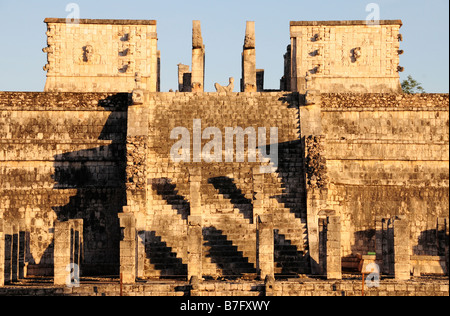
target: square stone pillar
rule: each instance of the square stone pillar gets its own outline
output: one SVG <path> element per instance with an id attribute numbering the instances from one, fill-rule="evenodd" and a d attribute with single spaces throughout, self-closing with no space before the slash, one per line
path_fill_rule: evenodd
<path id="1" fill-rule="evenodd" d="M 19 224 L 15 222 L 11 225 L 12 231 L 11 230 L 12 235 L 11 236 L 12 240 L 11 249 L 11 281 L 15 282 L 19 280 L 19 269 L 20 271 L 19 264 L 19 250 L 20 250 L 19 246 L 19 242 L 20 228 Z"/>
<path id="2" fill-rule="evenodd" d="M 255 22 L 251 21 L 247 21 L 246 28 L 245 38 L 242 56 L 242 71 L 241 88 L 241 92 L 257 92 L 257 83 L 256 60 L 256 52 L 255 45 L 256 47 L 255 36 Z"/>
<path id="3" fill-rule="evenodd" d="M 192 52 L 192 71 L 191 76 L 192 88 L 192 92 L 203 92 L 204 90 L 205 62 L 205 47 L 203 43 L 202 35 L 201 30 L 201 25 L 200 21 L 193 21 L 193 29 Z"/>
<path id="4" fill-rule="evenodd" d="M 410 262 L 410 230 L 409 221 L 405 218 L 397 218 L 394 222 L 394 264 L 395 280 L 409 280 L 411 271 Z"/>
<path id="5" fill-rule="evenodd" d="M 190 196 L 190 216 L 202 216 L 202 206 L 201 189 L 202 173 L 200 167 L 193 167 L 189 169 Z"/>
<path id="6" fill-rule="evenodd" d="M 198 278 L 198 280 L 202 280 L 203 275 L 202 264 L 202 246 L 203 242 L 202 229 L 202 216 L 189 216 L 188 221 L 188 236 L 187 240 L 188 252 L 188 279 L 189 281 L 194 277 Z"/>
<path id="7" fill-rule="evenodd" d="M 202 207 L 202 198 L 201 191 L 202 173 L 200 167 L 193 167 L 189 169 L 190 199 L 190 215 L 188 219 L 188 280 L 191 280 L 192 277 L 196 277 L 200 280 L 202 280 L 202 247 L 203 241 L 202 228 L 202 216 L 203 212 Z"/>
<path id="8" fill-rule="evenodd" d="M 258 216 L 264 215 L 266 212 L 264 201 L 265 197 L 264 192 L 264 186 L 265 174 L 262 172 L 260 166 L 253 168 L 253 190 L 254 194 L 253 205 L 253 223 L 257 223 Z"/>
<path id="9" fill-rule="evenodd" d="M 121 233 L 120 250 L 120 272 L 123 279 L 123 283 L 132 284 L 136 282 L 136 265 L 137 257 L 136 234 L 136 219 L 133 213 L 120 213 L 119 217 Z"/>
<path id="10" fill-rule="evenodd" d="M 339 216 L 331 216 L 327 218 L 327 228 L 326 235 L 327 239 L 326 246 L 327 250 L 326 257 L 326 267 L 327 279 L 342 279 L 341 246 L 341 220 Z"/>
<path id="11" fill-rule="evenodd" d="M 320 261 L 320 253 L 319 248 L 320 244 L 319 227 L 319 217 L 318 213 L 326 204 L 326 199 L 328 194 L 328 190 L 314 189 L 309 188 L 307 192 L 307 219 L 308 239 L 308 243 L 309 255 L 311 267 L 311 274 L 316 275 L 321 274 Z"/>
<path id="12" fill-rule="evenodd" d="M 83 253 L 83 220 L 80 219 L 61 222 L 57 221 L 55 222 L 54 243 L 54 286 L 78 286 L 80 279 L 80 268 L 82 263 Z"/>
<path id="13" fill-rule="evenodd" d="M 5 235 L 5 224 L 3 219 L 0 219 L 0 287 L 4 286 L 5 284 Z"/>
<path id="14" fill-rule="evenodd" d="M 84 255 L 83 251 L 84 249 L 83 244 L 84 246 L 83 229 L 83 219 L 77 219 L 75 220 L 70 220 L 71 226 L 71 230 L 73 231 L 72 250 L 72 263 L 76 264 L 77 270 L 73 273 L 77 273 L 78 279 L 81 275 L 81 270 L 82 262 Z"/>
<path id="15" fill-rule="evenodd" d="M 267 277 L 274 278 L 275 271 L 274 266 L 275 259 L 274 258 L 274 230 L 273 219 L 272 215 L 259 215 L 257 222 L 257 269 L 259 272 L 261 280 L 265 280 Z"/>
<path id="16" fill-rule="evenodd" d="M 70 267 L 71 261 L 71 226 L 69 221 L 59 222 L 55 222 L 54 235 L 54 286 L 65 286 L 67 283 L 68 275 Z"/>

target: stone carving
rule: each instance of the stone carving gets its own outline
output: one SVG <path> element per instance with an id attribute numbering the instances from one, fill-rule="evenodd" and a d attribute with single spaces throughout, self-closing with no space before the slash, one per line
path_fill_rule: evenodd
<path id="1" fill-rule="evenodd" d="M 134 137 L 128 137 L 127 142 L 127 160 L 128 162 L 126 170 L 126 174 L 127 184 L 126 182 L 127 189 L 144 189 L 146 182 L 146 156 L 147 144 L 146 137 L 142 136 L 138 136 Z"/>
<path id="2" fill-rule="evenodd" d="M 352 50 L 352 62 L 354 62 L 358 61 L 359 57 L 360 59 L 362 55 L 361 47 L 357 47 Z"/>
<path id="3" fill-rule="evenodd" d="M 255 22 L 251 21 L 247 21 L 246 26 L 245 36 L 244 45 L 244 49 L 255 49 L 256 45 L 255 34 Z"/>
<path id="4" fill-rule="evenodd" d="M 248 83 L 246 83 L 244 87 L 244 92 L 257 92 L 257 89 L 256 85 Z"/>
<path id="5" fill-rule="evenodd" d="M 322 36 L 319 34 L 315 34 L 313 38 L 313 41 L 317 42 L 322 40 Z"/>
<path id="6" fill-rule="evenodd" d="M 306 162 L 305 163 L 307 180 L 307 184 L 308 188 L 326 188 L 329 181 L 327 173 L 326 159 L 324 156 L 323 136 L 315 136 L 311 135 L 305 139 Z"/>
<path id="7" fill-rule="evenodd" d="M 201 27 L 200 21 L 193 21 L 193 28 L 192 43 L 193 49 L 198 48 L 203 48 L 203 40 L 202 36 Z"/>
<path id="8" fill-rule="evenodd" d="M 190 92 L 202 92 L 202 84 L 198 82 L 193 82 L 191 85 L 191 89 L 192 91 Z"/>
<path id="9" fill-rule="evenodd" d="M 45 53 L 49 53 L 50 54 L 54 52 L 53 47 L 49 46 L 44 48 L 41 50 Z"/>
<path id="10" fill-rule="evenodd" d="M 84 53 L 80 56 L 79 61 L 82 64 L 100 64 L 100 59 L 101 61 L 100 55 L 96 54 L 92 45 L 87 45 L 82 48 L 83 52 Z"/>
<path id="11" fill-rule="evenodd" d="M 140 89 L 134 89 L 132 93 L 132 99 L 133 105 L 139 105 L 144 103 L 144 91 Z"/>
<path id="12" fill-rule="evenodd" d="M 49 71 L 51 69 L 49 64 L 46 64 L 43 68 L 44 71 Z"/>
<path id="13" fill-rule="evenodd" d="M 231 77 L 229 79 L 229 85 L 226 87 L 219 85 L 221 84 L 216 83 L 215 86 L 216 89 L 218 93 L 222 92 L 229 93 L 233 92 L 234 88 L 234 79 L 235 78 Z"/>

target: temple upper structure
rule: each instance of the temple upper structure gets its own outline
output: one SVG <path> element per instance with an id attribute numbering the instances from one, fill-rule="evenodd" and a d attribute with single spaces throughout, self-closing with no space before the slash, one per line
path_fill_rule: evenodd
<path id="1" fill-rule="evenodd" d="M 131 92 L 136 86 L 138 80 L 141 88 L 155 93 L 159 90 L 159 64 L 160 54 L 157 48 L 157 23 L 153 20 L 80 20 L 76 23 L 68 23 L 66 19 L 46 18 L 45 22 L 48 28 L 47 35 L 48 46 L 42 50 L 48 54 L 48 63 L 44 68 L 47 72 L 47 79 L 45 87 L 45 92 Z"/>

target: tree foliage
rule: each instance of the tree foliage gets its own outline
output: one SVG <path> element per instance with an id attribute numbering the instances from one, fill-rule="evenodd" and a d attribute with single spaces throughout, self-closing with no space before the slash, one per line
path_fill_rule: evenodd
<path id="1" fill-rule="evenodd" d="M 409 75 L 406 80 L 404 80 L 401 84 L 403 92 L 407 94 L 424 93 L 425 93 L 425 91 L 421 85 L 422 84 L 418 82 L 410 75 Z"/>

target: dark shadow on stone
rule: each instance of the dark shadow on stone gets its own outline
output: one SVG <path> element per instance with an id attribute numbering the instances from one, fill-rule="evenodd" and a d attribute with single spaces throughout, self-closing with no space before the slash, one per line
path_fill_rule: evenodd
<path id="1" fill-rule="evenodd" d="M 211 261 L 216 264 L 223 271 L 222 275 L 230 279 L 242 278 L 246 274 L 256 274 L 256 270 L 253 264 L 249 263 L 248 258 L 244 257 L 241 251 L 238 251 L 236 246 L 233 245 L 231 241 L 228 240 L 226 235 L 223 235 L 222 231 L 218 230 L 214 227 L 205 227 L 202 232 L 203 234 L 204 244 L 208 249 L 205 256 L 211 258 Z"/>
<path id="2" fill-rule="evenodd" d="M 440 232 L 439 236 L 442 238 L 438 238 L 438 232 L 435 228 L 430 230 L 426 230 L 421 232 L 419 236 L 417 241 L 417 245 L 413 246 L 413 255 L 436 256 L 445 255 L 445 231 Z"/>
<path id="3" fill-rule="evenodd" d="M 274 259 L 276 268 L 281 269 L 281 272 L 276 273 L 276 277 L 295 276 L 302 274 L 306 274 L 310 273 L 309 257 L 305 256 L 304 252 L 299 252 L 296 246 L 292 245 L 290 241 L 286 239 L 285 235 L 279 234 L 278 230 L 275 230 L 274 237 Z"/>
<path id="4" fill-rule="evenodd" d="M 217 191 L 225 198 L 230 199 L 235 208 L 239 209 L 240 213 L 245 217 L 243 218 L 253 221 L 253 206 L 252 201 L 246 198 L 240 189 L 238 189 L 232 178 L 227 177 L 223 176 L 208 179 L 208 183 L 212 184 Z"/>
<path id="5" fill-rule="evenodd" d="M 145 232 L 145 244 L 144 242 L 146 258 L 148 258 L 155 269 L 161 271 L 161 278 L 178 278 L 182 276 L 187 276 L 187 265 L 182 263 L 182 259 L 178 258 L 176 253 L 173 252 L 171 248 L 167 246 L 166 242 L 163 242 L 160 236 L 157 236 L 155 231 L 151 231 L 149 232 Z"/>
<path id="6" fill-rule="evenodd" d="M 185 220 L 187 220 L 190 214 L 190 204 L 183 196 L 179 195 L 176 189 L 176 184 L 172 184 L 170 179 L 166 178 L 162 178 L 158 179 L 152 179 L 151 186 L 152 184 L 152 189 L 156 191 L 158 195 L 159 195 L 170 205 L 171 205 L 174 210 L 176 210 L 179 215 Z"/>
<path id="7" fill-rule="evenodd" d="M 97 140 L 110 140 L 111 144 L 88 149 L 60 154 L 54 156 L 54 166 L 55 172 L 53 177 L 55 181 L 54 190 L 64 190 L 77 189 L 77 194 L 69 198 L 69 203 L 63 206 L 52 207 L 56 214 L 59 222 L 71 219 L 83 219 L 84 245 L 84 261 L 81 268 L 84 275 L 98 276 L 103 275 L 118 275 L 120 267 L 119 258 L 119 248 L 120 234 L 118 214 L 126 203 L 125 171 L 126 163 L 126 153 L 127 109 L 130 97 L 125 93 L 120 93 L 98 101 L 98 107 L 110 112 L 109 116 Z"/>

